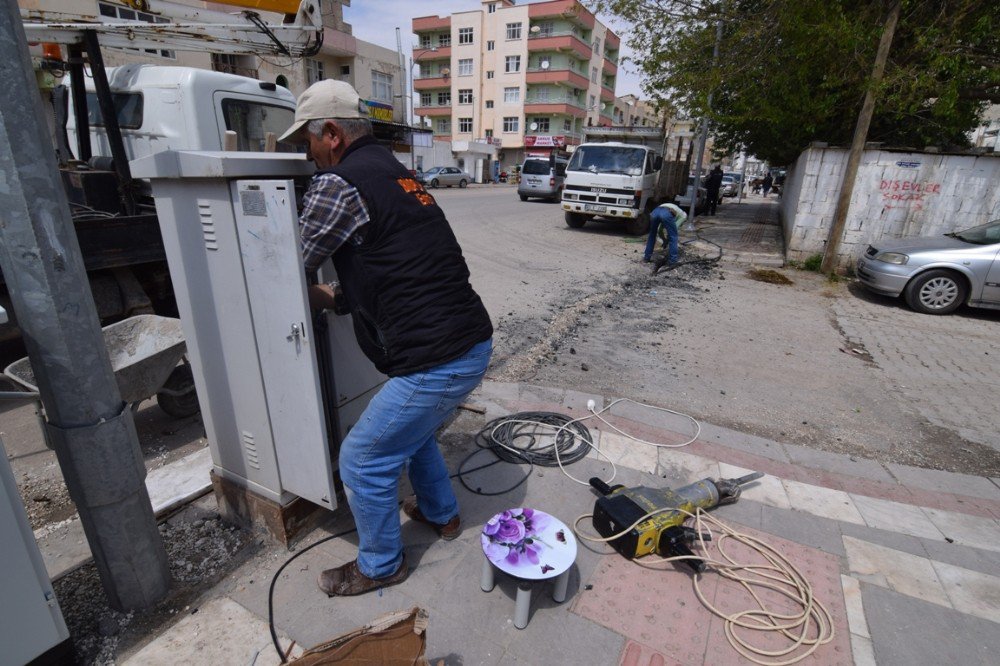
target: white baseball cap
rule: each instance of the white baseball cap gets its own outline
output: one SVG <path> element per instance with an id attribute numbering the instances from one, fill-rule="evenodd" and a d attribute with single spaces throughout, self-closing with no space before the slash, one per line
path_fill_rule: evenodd
<path id="1" fill-rule="evenodd" d="M 367 105 L 363 102 L 355 89 L 346 82 L 328 79 L 317 82 L 304 91 L 298 100 L 295 115 L 295 123 L 277 140 L 282 141 L 290 141 L 309 121 L 319 119 L 357 119 L 370 117 Z"/>

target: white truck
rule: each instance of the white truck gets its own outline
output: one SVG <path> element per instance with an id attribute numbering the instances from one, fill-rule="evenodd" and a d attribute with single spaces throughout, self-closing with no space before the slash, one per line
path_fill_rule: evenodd
<path id="1" fill-rule="evenodd" d="M 156 0 L 120 0 L 122 5 L 142 8 L 135 20 L 21 9 L 22 20 L 29 42 L 59 44 L 70 51 L 66 59 L 53 47 L 34 59 L 39 81 L 52 90 L 56 148 L 77 234 L 98 312 L 104 325 L 134 314 L 178 315 L 159 226 L 147 183 L 130 178 L 129 161 L 164 150 L 283 150 L 274 140 L 293 123 L 295 100 L 290 91 L 275 84 L 225 73 L 193 68 L 136 64 L 104 69 L 101 46 L 210 51 L 221 53 L 300 57 L 316 52 L 323 39 L 321 0 L 226 0 L 227 4 L 283 13 L 283 21 L 268 25 L 253 11 L 229 15 Z M 16 320 L 0 326 L 0 368 L 25 354 Z M 0 274 L 0 305 L 12 312 L 5 282 Z"/>
<path id="2" fill-rule="evenodd" d="M 648 229 L 650 212 L 660 203 L 672 200 L 683 177 L 683 163 L 664 163 L 662 153 L 665 133 L 658 127 L 615 127 L 587 127 L 584 133 L 584 142 L 575 149 L 569 161 L 562 197 L 562 205 L 567 225 L 572 228 L 580 228 L 590 219 L 598 216 L 610 220 L 625 222 L 627 233 L 635 235 L 645 233 Z"/>

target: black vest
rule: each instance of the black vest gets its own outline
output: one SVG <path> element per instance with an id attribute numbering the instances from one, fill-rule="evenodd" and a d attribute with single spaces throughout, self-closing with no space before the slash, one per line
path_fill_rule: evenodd
<path id="1" fill-rule="evenodd" d="M 368 136 L 351 142 L 338 165 L 322 172 L 335 173 L 359 190 L 371 220 L 357 232 L 363 239 L 360 245 L 347 241 L 332 256 L 352 316 L 358 343 L 379 370 L 390 376 L 400 376 L 430 368 L 455 359 L 492 335 L 493 327 L 485 307 L 469 282 L 469 272 L 459 245 L 443 213 L 432 198 L 391 153 Z"/>

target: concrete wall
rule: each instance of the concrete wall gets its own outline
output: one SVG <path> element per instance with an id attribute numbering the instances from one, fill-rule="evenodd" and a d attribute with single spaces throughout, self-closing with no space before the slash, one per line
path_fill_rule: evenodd
<path id="1" fill-rule="evenodd" d="M 979 225 L 1000 217 L 1000 155 L 961 155 L 873 150 L 863 152 L 850 204 L 838 264 L 841 269 L 850 266 L 869 244 L 880 239 L 919 235 L 930 236 Z M 824 251 L 847 158 L 847 150 L 839 148 L 809 148 L 788 171 L 780 208 L 788 258 L 799 261 Z"/>

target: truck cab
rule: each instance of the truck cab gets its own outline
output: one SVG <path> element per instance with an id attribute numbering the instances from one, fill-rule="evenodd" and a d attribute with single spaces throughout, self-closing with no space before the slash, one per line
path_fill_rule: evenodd
<path id="1" fill-rule="evenodd" d="M 242 151 L 265 151 L 268 132 L 278 137 L 294 122 L 295 98 L 286 88 L 231 74 L 194 68 L 135 64 L 130 64 L 107 70 L 127 156 L 131 161 L 165 150 L 189 150 L 216 151 L 224 149 L 226 130 L 236 133 L 236 149 Z M 111 156 L 111 152 L 92 80 L 87 78 L 86 86 L 92 150 L 95 155 Z M 72 108 L 68 116 L 67 131 L 71 146 L 76 144 L 75 118 Z M 278 144 L 277 151 L 295 152 L 296 148 L 288 144 Z"/>

